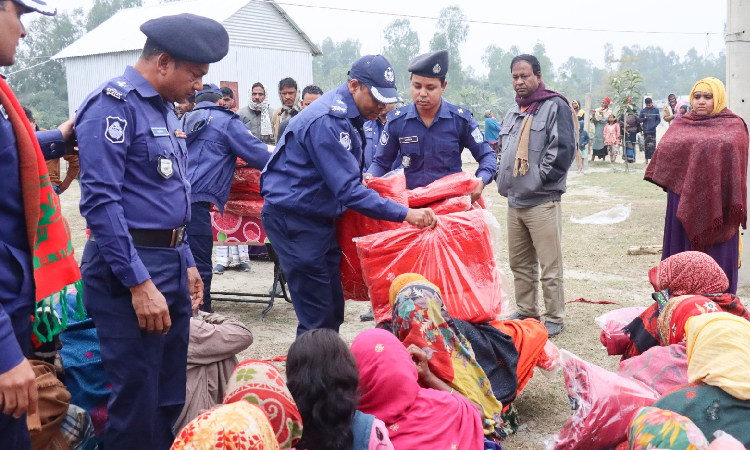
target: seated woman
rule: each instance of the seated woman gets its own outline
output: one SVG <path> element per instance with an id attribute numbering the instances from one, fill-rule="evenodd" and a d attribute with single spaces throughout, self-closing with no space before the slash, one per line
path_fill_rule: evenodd
<path id="1" fill-rule="evenodd" d="M 302 435 L 302 420 L 296 404 L 281 374 L 275 366 L 265 362 L 249 360 L 241 363 L 235 368 L 226 387 L 224 398 L 224 405 L 240 401 L 247 401 L 262 408 L 267 414 L 281 449 L 290 449 L 296 445 Z"/>
<path id="2" fill-rule="evenodd" d="M 747 195 L 748 131 L 744 120 L 727 109 L 727 97 L 723 82 L 709 76 L 694 85 L 690 98 L 692 111 L 672 123 L 662 138 L 643 178 L 668 192 L 663 242 L 663 260 L 678 253 L 690 250 L 705 252 L 716 260 L 728 278 L 728 285 L 722 292 L 736 294 L 738 278 L 739 248 L 739 228 L 747 225 Z"/>
<path id="3" fill-rule="evenodd" d="M 358 387 L 361 379 L 352 353 L 336 332 L 329 329 L 315 329 L 306 332 L 299 336 L 289 349 L 286 366 L 288 387 L 298 407 L 304 425 L 301 438 L 295 447 L 299 450 L 390 450 L 394 448 L 389 439 L 389 433 L 383 422 L 374 416 L 357 410 L 358 404 Z M 390 398 L 394 393 L 387 393 Z"/>
<path id="4" fill-rule="evenodd" d="M 199 311 L 197 315 L 190 318 L 186 394 L 185 405 L 174 427 L 176 432 L 202 412 L 222 403 L 227 383 L 238 362 L 236 354 L 248 348 L 253 343 L 253 337 L 249 328 L 238 320 L 219 314 Z"/>
<path id="5" fill-rule="evenodd" d="M 503 407 L 493 389 L 503 389 L 500 398 L 509 398 L 509 402 L 515 398 L 517 383 L 515 372 L 518 354 L 510 338 L 506 336 L 499 338 L 500 344 L 504 348 L 507 358 L 507 364 L 500 366 L 494 352 L 488 359 L 488 370 L 493 376 L 489 376 L 477 361 L 472 346 L 456 326 L 459 321 L 452 319 L 445 308 L 439 289 L 419 274 L 403 274 L 395 279 L 391 287 L 390 296 L 393 315 L 393 332 L 407 349 L 413 345 L 425 352 L 430 370 L 434 375 L 471 401 L 481 406 L 484 414 L 485 434 L 499 438 L 504 438 L 502 415 Z M 501 333 L 489 326 L 497 334 Z"/>
<path id="6" fill-rule="evenodd" d="M 418 356 L 419 349 L 412 347 L 412 351 L 418 358 L 418 369 L 408 351 L 394 335 L 382 329 L 370 329 L 359 334 L 351 346 L 360 374 L 360 391 L 359 410 L 373 415 L 384 422 L 390 431 L 390 438 L 396 450 L 408 450 L 424 448 L 479 450 L 484 448 L 482 417 L 475 406 L 432 374 L 423 356 Z M 420 382 L 430 388 L 420 388 Z"/>
<path id="7" fill-rule="evenodd" d="M 265 413 L 260 408 L 247 402 L 238 402 L 227 405 L 221 405 L 203 413 L 186 425 L 177 436 L 170 450 L 256 449 L 273 450 L 279 449 L 273 430 Z"/>
<path id="8" fill-rule="evenodd" d="M 616 449 L 652 449 L 691 450 L 707 450 L 709 446 L 705 436 L 690 419 L 670 411 L 652 407 L 644 407 L 639 410 L 634 417 L 628 433 L 628 441 Z"/>
<path id="9" fill-rule="evenodd" d="M 653 406 L 680 414 L 692 420 L 705 436 L 713 436 L 715 431 L 721 430 L 732 435 L 746 447 L 750 447 L 750 429 L 747 425 L 750 417 L 750 322 L 729 313 L 720 312 L 691 318 L 687 323 L 688 380 L 694 384 L 672 391 L 657 401 Z"/>
<path id="10" fill-rule="evenodd" d="M 676 254 L 662 261 L 649 271 L 649 279 L 656 292 L 657 301 L 624 328 L 630 339 L 625 347 L 622 360 L 641 354 L 650 348 L 660 345 L 668 345 L 667 336 L 665 332 L 665 341 L 661 341 L 659 334 L 659 315 L 672 301 L 672 309 L 687 298 L 697 296 L 710 300 L 717 305 L 719 309 L 750 321 L 750 314 L 737 297 L 731 294 L 724 294 L 729 284 L 725 273 L 712 257 L 700 252 L 689 251 Z M 672 322 L 662 318 L 663 329 L 668 322 L 671 328 Z M 700 305 L 702 299 L 691 301 Z M 698 309 L 693 309 L 691 314 L 697 313 Z M 687 320 L 690 314 L 683 317 Z M 713 308 L 710 304 L 707 308 Z"/>

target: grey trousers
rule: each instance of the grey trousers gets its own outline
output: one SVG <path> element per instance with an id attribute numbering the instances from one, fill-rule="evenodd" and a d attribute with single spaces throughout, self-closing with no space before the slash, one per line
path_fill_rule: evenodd
<path id="1" fill-rule="evenodd" d="M 531 317 L 540 317 L 538 302 L 538 285 L 541 280 L 546 313 L 545 321 L 563 323 L 565 307 L 563 275 L 563 263 L 561 243 L 562 237 L 562 212 L 560 202 L 550 202 L 535 207 L 527 208 L 509 208 L 507 217 L 509 261 L 514 280 L 516 304 L 520 314 Z"/>

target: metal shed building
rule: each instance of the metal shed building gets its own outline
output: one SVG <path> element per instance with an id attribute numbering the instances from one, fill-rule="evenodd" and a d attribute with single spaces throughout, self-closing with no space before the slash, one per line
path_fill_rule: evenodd
<path id="1" fill-rule="evenodd" d="M 268 101 L 275 108 L 281 105 L 277 92 L 278 81 L 285 77 L 293 77 L 297 82 L 300 90 L 313 81 L 312 58 L 322 54 L 320 50 L 277 3 L 271 1 L 259 0 L 196 0 L 162 4 L 154 6 L 123 9 L 53 57 L 64 61 L 67 83 L 69 107 L 71 116 L 87 96 L 105 81 L 122 74 L 126 66 L 136 63 L 147 37 L 139 30 L 142 23 L 157 17 L 185 13 L 191 13 L 211 18 L 223 24 L 229 33 L 230 41 L 229 54 L 221 61 L 212 65 L 203 82 L 232 87 L 238 95 L 238 106 L 246 105 L 250 100 L 249 91 L 253 83 L 260 81 L 266 88 Z"/>

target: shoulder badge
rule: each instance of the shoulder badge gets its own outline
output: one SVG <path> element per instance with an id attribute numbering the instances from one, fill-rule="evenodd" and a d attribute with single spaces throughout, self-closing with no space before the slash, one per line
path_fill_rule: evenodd
<path id="1" fill-rule="evenodd" d="M 122 99 L 123 94 L 117 90 L 113 88 L 107 88 L 106 90 L 106 94 L 119 100 L 123 100 Z"/>
<path id="2" fill-rule="evenodd" d="M 352 146 L 350 134 L 347 132 L 341 132 L 340 135 L 340 143 L 347 151 L 351 151 L 352 150 Z"/>
<path id="3" fill-rule="evenodd" d="M 114 144 L 119 144 L 124 143 L 125 139 L 125 132 L 127 125 L 127 121 L 121 118 L 109 116 L 106 120 L 106 125 L 105 136 L 107 140 Z"/>
<path id="4" fill-rule="evenodd" d="M 387 132 L 383 131 L 381 135 L 380 141 L 380 145 L 384 146 L 387 145 L 387 144 L 389 140 L 389 136 Z"/>
<path id="5" fill-rule="evenodd" d="M 478 143 L 482 143 L 484 140 L 481 130 L 477 127 L 472 131 L 471 135 L 477 144 Z"/>

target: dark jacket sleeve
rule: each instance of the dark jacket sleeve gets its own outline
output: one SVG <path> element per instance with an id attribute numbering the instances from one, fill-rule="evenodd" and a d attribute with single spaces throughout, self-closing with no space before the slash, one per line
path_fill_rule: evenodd
<path id="1" fill-rule="evenodd" d="M 557 108 L 556 113 L 550 114 L 548 122 L 546 126 L 548 137 L 548 145 L 544 150 L 544 154 L 540 170 L 541 175 L 545 181 L 559 181 L 568 171 L 575 157 L 575 153 L 577 148 L 576 136 L 573 123 L 573 117 L 570 108 L 567 103 L 558 97 L 551 100 L 556 104 Z"/>

